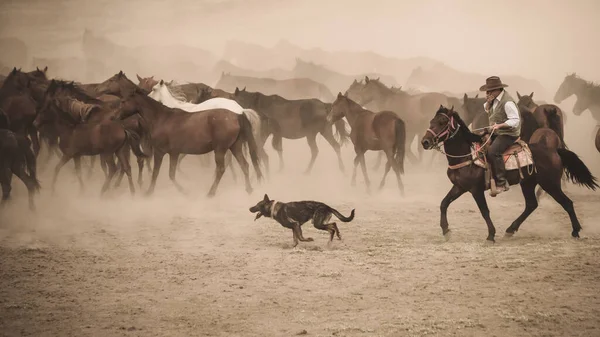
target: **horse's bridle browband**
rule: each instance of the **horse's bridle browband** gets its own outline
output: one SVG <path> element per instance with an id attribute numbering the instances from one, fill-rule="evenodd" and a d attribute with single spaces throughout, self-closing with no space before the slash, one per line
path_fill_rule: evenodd
<path id="1" fill-rule="evenodd" d="M 434 139 L 435 145 L 437 145 L 441 142 L 443 142 L 453 138 L 458 132 L 460 128 L 460 124 L 455 123 L 454 116 L 450 116 L 444 113 L 438 113 L 447 118 L 448 122 L 443 130 L 436 134 L 430 127 L 426 130 L 433 135 Z M 445 135 L 447 138 L 442 139 Z"/>

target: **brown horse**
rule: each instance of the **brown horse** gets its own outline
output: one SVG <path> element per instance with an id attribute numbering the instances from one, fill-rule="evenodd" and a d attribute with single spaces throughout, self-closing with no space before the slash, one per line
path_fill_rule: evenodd
<path id="1" fill-rule="evenodd" d="M 440 106 L 430 124 L 429 128 L 422 139 L 421 144 L 426 149 L 439 148 L 441 141 L 448 160 L 448 176 L 453 186 L 441 203 L 441 219 L 440 223 L 444 236 L 450 232 L 447 217 L 447 210 L 451 202 L 457 199 L 466 192 L 471 192 L 488 227 L 488 235 L 487 240 L 494 242 L 496 231 L 491 219 L 484 192 L 488 188 L 486 180 L 486 170 L 480 166 L 473 160 L 472 146 L 483 143 L 482 137 L 470 132 L 466 125 L 455 111 Z M 571 181 L 594 190 L 599 187 L 594 177 L 586 166 L 575 153 L 563 148 L 550 149 L 540 144 L 529 144 L 534 164 L 516 169 L 507 171 L 507 179 L 511 186 L 520 183 L 525 202 L 525 210 L 506 230 L 507 235 L 513 235 L 529 215 L 537 208 L 538 204 L 535 194 L 535 188 L 538 184 L 562 206 L 568 214 L 571 220 L 573 237 L 578 237 L 581 227 L 574 210 L 573 203 L 563 192 L 561 186 L 561 178 L 563 170 Z M 505 156 L 509 154 L 515 149 L 505 151 Z"/>
<path id="2" fill-rule="evenodd" d="M 106 192 L 117 169 L 112 156 L 116 155 L 122 168 L 128 176 L 130 192 L 135 193 L 130 167 L 126 155 L 130 148 L 124 146 L 128 143 L 137 156 L 144 157 L 143 153 L 139 146 L 139 136 L 133 131 L 126 128 L 119 122 L 111 120 L 103 120 L 93 123 L 84 123 L 72 117 L 76 113 L 66 97 L 59 95 L 62 86 L 60 82 L 52 81 L 48 87 L 44 104 L 34 122 L 36 126 L 52 123 L 59 134 L 59 146 L 62 152 L 62 156 L 55 169 L 51 190 L 54 192 L 58 175 L 62 167 L 73 158 L 81 189 L 83 189 L 83 182 L 81 174 L 81 157 L 100 155 L 102 160 L 108 165 L 108 174 L 101 191 L 102 195 Z"/>
<path id="3" fill-rule="evenodd" d="M 402 195 L 404 195 L 404 189 L 401 178 L 401 174 L 404 173 L 404 163 L 406 131 L 404 122 L 394 113 L 390 111 L 385 111 L 374 113 L 361 107 L 361 106 L 344 95 L 340 92 L 335 100 L 327 117 L 328 122 L 334 122 L 346 117 L 351 127 L 350 138 L 354 146 L 356 156 L 354 160 L 354 165 L 352 179 L 352 185 L 354 186 L 356 182 L 357 167 L 360 162 L 361 167 L 367 187 L 367 191 L 370 191 L 370 183 L 367 172 L 364 155 L 366 151 L 383 151 L 387 158 L 386 168 L 379 186 L 380 190 L 384 187 L 386 178 L 390 168 L 393 168 L 397 178 L 398 187 Z"/>
<path id="4" fill-rule="evenodd" d="M 172 80 L 171 82 L 165 82 L 169 88 L 182 93 L 185 98 L 185 100 L 196 104 L 195 100 L 200 94 L 202 90 L 206 89 L 211 87 L 203 83 L 189 83 L 179 84 L 175 85 Z M 159 81 L 154 79 L 154 76 L 143 78 L 136 74 L 136 76 L 139 82 L 138 86 L 141 88 L 150 92 Z"/>
<path id="5" fill-rule="evenodd" d="M 36 176 L 35 163 L 35 156 L 30 147 L 30 142 L 25 136 L 17 134 L 5 128 L 0 128 L 0 185 L 2 189 L 2 199 L 0 202 L 0 206 L 10 199 L 12 175 L 16 175 L 27 186 L 29 201 L 29 209 L 35 210 L 34 194 L 39 191 L 40 185 Z"/>
<path id="6" fill-rule="evenodd" d="M 212 90 L 212 96 L 218 96 L 232 99 L 238 102 L 242 107 L 255 110 L 261 115 L 262 142 L 266 141 L 269 135 L 273 135 L 272 146 L 278 152 L 280 171 L 284 168 L 283 157 L 282 138 L 295 139 L 306 138 L 311 151 L 311 160 L 305 172 L 306 175 L 311 171 L 319 151 L 316 142 L 316 136 L 320 133 L 332 147 L 337 154 L 339 169 L 343 172 L 344 166 L 341 156 L 340 143 L 344 143 L 348 137 L 345 127 L 345 122 L 341 119 L 335 123 L 340 142 L 336 141 L 332 129 L 332 124 L 327 121 L 327 114 L 331 107 L 331 103 L 325 103 L 316 99 L 289 100 L 277 95 L 266 95 L 256 92 L 249 92 L 244 89 L 237 88 L 233 94 L 216 90 Z"/>
<path id="7" fill-rule="evenodd" d="M 33 125 L 33 121 L 37 113 L 37 103 L 34 97 L 34 92 L 35 88 L 38 84 L 36 75 L 22 72 L 14 67 L 5 80 L 0 90 L 0 107 L 8 117 L 10 121 L 10 130 L 21 135 L 29 135 L 33 144 L 33 149 L 36 156 L 39 152 L 39 143 L 37 131 Z"/>
<path id="8" fill-rule="evenodd" d="M 463 102 L 462 106 L 463 110 L 461 117 L 467 125 L 471 125 L 471 129 L 474 131 L 476 130 L 480 130 L 489 126 L 490 125 L 489 121 L 488 116 L 484 109 L 485 98 L 479 98 L 478 94 L 474 97 L 470 97 L 465 93 L 463 97 Z"/>
<path id="9" fill-rule="evenodd" d="M 557 91 L 554 97 L 554 102 L 558 104 L 573 95 L 577 96 L 577 99 L 572 111 L 577 116 L 581 115 L 586 109 L 589 109 L 593 117 L 598 121 L 600 121 L 600 86 L 594 83 L 587 81 L 573 73 L 566 76 Z"/>
<path id="10" fill-rule="evenodd" d="M 540 128 L 550 128 L 556 132 L 560 139 L 563 147 L 566 147 L 564 140 L 564 115 L 561 109 L 557 106 L 553 104 L 546 104 L 538 105 L 533 100 L 533 92 L 529 95 L 521 95 L 517 90 L 518 102 L 517 104 L 522 115 L 526 111 L 531 113 L 534 117 L 537 123 Z"/>
<path id="11" fill-rule="evenodd" d="M 427 93 L 412 95 L 398 89 L 393 90 L 377 79 L 371 79 L 365 76 L 365 84 L 355 81 L 346 92 L 349 98 L 350 98 L 362 106 L 373 111 L 394 111 L 406 124 L 407 137 L 406 135 L 407 156 L 410 160 L 419 163 L 422 159 L 422 148 L 418 147 L 419 159 L 410 151 L 410 147 L 414 139 L 418 137 L 418 132 L 427 126 L 428 117 L 427 114 L 431 111 L 436 109 L 440 105 L 446 105 L 450 106 L 454 102 L 444 95 L 439 93 Z"/>
<path id="12" fill-rule="evenodd" d="M 216 175 L 208 196 L 214 196 L 219 183 L 225 170 L 225 154 L 227 150 L 231 151 L 241 167 L 245 177 L 246 192 L 251 193 L 252 189 L 249 178 L 248 164 L 243 154 L 243 144 L 247 143 L 255 171 L 260 182 L 262 177 L 256 143 L 253 136 L 251 123 L 244 114 L 238 115 L 228 110 L 222 109 L 214 109 L 191 113 L 186 111 L 167 107 L 151 98 L 144 92 L 138 89 L 122 100 L 120 118 L 123 119 L 139 112 L 146 124 L 154 153 L 154 166 L 151 183 L 147 194 L 153 193 L 164 155 L 168 153 L 170 158 L 170 168 L 169 175 L 171 180 L 179 190 L 183 190 L 175 180 L 175 175 L 179 154 L 204 154 L 215 151 Z"/>

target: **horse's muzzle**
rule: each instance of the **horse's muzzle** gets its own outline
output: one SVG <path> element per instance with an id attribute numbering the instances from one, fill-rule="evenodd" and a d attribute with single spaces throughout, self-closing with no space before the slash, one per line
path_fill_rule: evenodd
<path id="1" fill-rule="evenodd" d="M 423 139 L 422 139 L 421 143 L 423 147 L 423 148 L 427 150 L 431 148 L 433 144 L 433 141 L 429 139 L 425 138 Z"/>

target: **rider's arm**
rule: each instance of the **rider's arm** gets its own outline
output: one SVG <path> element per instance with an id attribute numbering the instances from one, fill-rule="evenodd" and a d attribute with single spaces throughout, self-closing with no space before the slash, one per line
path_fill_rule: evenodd
<path id="1" fill-rule="evenodd" d="M 519 114 L 518 109 L 515 103 L 511 101 L 510 101 L 505 104 L 505 111 L 508 119 L 507 120 L 504 124 L 511 128 L 515 128 L 519 126 L 520 122 Z"/>

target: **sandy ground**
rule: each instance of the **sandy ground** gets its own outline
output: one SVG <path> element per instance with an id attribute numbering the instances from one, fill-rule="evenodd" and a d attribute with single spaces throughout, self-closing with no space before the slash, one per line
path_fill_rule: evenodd
<path id="1" fill-rule="evenodd" d="M 305 143 L 299 140 L 296 155 L 290 142 L 285 143 L 287 164 L 285 173 L 274 173 L 270 181 L 256 187 L 249 197 L 227 172 L 215 199 L 205 199 L 213 174 L 211 170 L 198 168 L 196 157 L 186 157 L 180 179 L 190 194 L 182 195 L 169 183 L 165 165 L 154 197 L 129 196 L 125 184 L 106 198 L 98 198 L 101 175 L 98 168 L 83 192 L 79 192 L 71 163 L 64 168 L 54 197 L 49 191 L 51 165 L 40 174 L 44 189 L 38 199 L 37 214 L 26 213 L 25 191 L 21 183 L 15 179 L 14 201 L 0 212 L 0 336 L 290 336 L 302 333 L 311 336 L 600 336 L 600 209 L 600 195 L 571 184 L 567 188 L 583 226 L 582 240 L 571 240 L 569 218 L 559 205 L 547 197 L 513 238 L 502 238 L 503 232 L 520 213 L 524 204 L 518 187 L 495 199 L 487 198 L 499 234 L 497 244 L 486 244 L 487 229 L 471 197 L 467 194 L 453 204 L 448 213 L 453 236 L 446 242 L 439 227 L 439 203 L 450 187 L 443 163 L 429 170 L 408 165 L 405 177 L 407 197 L 401 198 L 391 175 L 384 190 L 367 196 L 360 173 L 357 187 L 349 187 L 350 173 L 340 174 L 330 148 L 323 144 L 312 176 L 302 176 L 308 154 Z M 316 240 L 291 249 L 292 233 L 265 217 L 255 222 L 248 209 L 267 192 L 274 199 L 284 201 L 314 199 L 326 202 L 346 215 L 356 207 L 356 220 L 340 226 L 343 239 L 327 247 L 327 235 L 308 224 L 304 225 L 304 235 Z M 371 170 L 371 178 L 376 187 L 382 173 Z M 349 166 L 352 149 L 345 147 L 344 156 Z"/>

